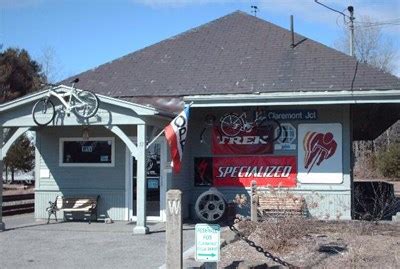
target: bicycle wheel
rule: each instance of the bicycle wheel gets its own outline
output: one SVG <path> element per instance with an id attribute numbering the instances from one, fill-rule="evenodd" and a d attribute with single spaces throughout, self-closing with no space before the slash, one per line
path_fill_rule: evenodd
<path id="1" fill-rule="evenodd" d="M 239 134 L 243 125 L 243 122 L 241 118 L 237 115 L 233 113 L 231 113 L 226 115 L 222 118 L 220 126 L 221 130 L 223 133 L 224 134 L 231 137 L 235 136 Z"/>
<path id="2" fill-rule="evenodd" d="M 264 119 L 258 124 L 257 129 L 259 132 L 259 134 L 269 134 L 268 138 L 268 142 L 273 142 L 279 139 L 284 132 L 284 131 L 281 125 L 277 120 L 273 119 Z"/>
<path id="3" fill-rule="evenodd" d="M 42 99 L 35 103 L 35 104 L 32 110 L 32 116 L 35 123 L 39 126 L 45 126 L 49 124 L 54 119 L 55 115 L 55 109 L 54 105 L 50 100 L 46 99 Z"/>
<path id="4" fill-rule="evenodd" d="M 97 96 L 93 93 L 89 91 L 79 91 L 78 96 L 79 100 L 75 99 L 74 102 L 75 107 L 74 108 L 74 112 L 79 116 L 83 118 L 89 118 L 95 115 L 96 114 L 99 107 L 99 100 Z"/>
<path id="5" fill-rule="evenodd" d="M 214 188 L 209 188 L 211 189 L 201 194 L 198 198 L 195 204 L 195 211 L 198 218 L 202 221 L 208 223 L 213 223 L 217 222 L 222 219 L 225 214 L 227 209 L 227 205 L 225 200 L 222 194 Z"/>

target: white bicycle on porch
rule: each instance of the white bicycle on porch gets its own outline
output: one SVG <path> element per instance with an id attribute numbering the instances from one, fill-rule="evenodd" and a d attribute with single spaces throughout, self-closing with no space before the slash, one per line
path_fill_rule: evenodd
<path id="1" fill-rule="evenodd" d="M 82 118 L 87 119 L 95 115 L 98 109 L 99 105 L 99 100 L 97 96 L 93 93 L 89 91 L 80 90 L 76 90 L 75 85 L 80 80 L 77 78 L 72 82 L 72 86 L 69 91 L 59 93 L 50 88 L 48 92 L 47 97 L 42 99 L 35 103 L 32 112 L 33 119 L 36 124 L 40 126 L 45 126 L 52 122 L 54 118 L 56 113 L 54 104 L 50 99 L 51 96 L 55 96 L 59 100 L 63 106 L 66 113 L 69 117 L 70 112 L 72 111 L 78 116 Z"/>

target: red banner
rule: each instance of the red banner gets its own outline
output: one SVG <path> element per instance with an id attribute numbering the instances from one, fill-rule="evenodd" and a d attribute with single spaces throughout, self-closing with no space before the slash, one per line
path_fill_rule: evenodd
<path id="1" fill-rule="evenodd" d="M 260 131 L 255 128 L 253 130 L 246 132 L 241 132 L 234 136 L 229 136 L 225 134 L 221 131 L 219 127 L 213 127 L 212 142 L 212 150 L 214 154 L 225 154 L 229 155 L 238 154 L 244 155 L 242 154 L 262 154 L 273 153 L 273 143 L 269 141 L 273 134 L 273 129 Z"/>
<path id="2" fill-rule="evenodd" d="M 213 157 L 213 186 L 240 186 L 249 187 L 252 180 L 256 180 L 258 186 L 285 187 L 295 187 L 297 174 L 296 158 L 293 156 L 281 156 L 277 157 L 263 156 L 253 156 L 249 157 L 236 157 L 232 158 L 228 157 Z"/>

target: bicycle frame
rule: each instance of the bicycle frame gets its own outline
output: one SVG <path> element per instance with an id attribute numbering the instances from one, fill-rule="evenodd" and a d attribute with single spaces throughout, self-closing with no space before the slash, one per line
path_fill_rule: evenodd
<path id="1" fill-rule="evenodd" d="M 248 121 L 247 118 L 247 114 L 248 113 L 244 112 L 238 117 L 242 120 L 243 124 L 241 127 L 241 131 L 249 132 L 262 121 L 267 118 L 263 115 L 263 113 L 256 113 L 255 115 L 255 119 L 252 121 Z"/>
<path id="2" fill-rule="evenodd" d="M 51 89 L 49 89 L 47 96 L 47 98 L 50 98 L 51 96 L 55 96 L 63 105 L 65 108 L 67 112 L 69 112 L 73 109 L 77 107 L 81 107 L 85 105 L 85 103 L 80 99 L 76 93 L 76 89 L 72 87 L 68 92 L 62 93 L 58 93 L 54 91 Z M 73 97 L 74 98 L 79 101 L 80 104 L 71 105 L 71 101 Z M 69 97 L 68 100 L 68 102 L 65 101 L 64 97 Z"/>

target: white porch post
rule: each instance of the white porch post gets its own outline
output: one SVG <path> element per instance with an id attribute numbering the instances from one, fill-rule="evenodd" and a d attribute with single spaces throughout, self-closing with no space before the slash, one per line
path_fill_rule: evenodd
<path id="1" fill-rule="evenodd" d="M 137 164 L 137 210 L 137 218 L 136 225 L 133 231 L 134 234 L 146 234 L 149 232 L 149 228 L 146 225 L 146 193 L 147 189 L 146 182 L 146 125 L 140 123 L 137 127 L 137 154 L 136 158 Z"/>
<path id="2" fill-rule="evenodd" d="M 1 180 L 0 181 L 0 231 L 4 231 L 5 229 L 5 225 L 2 219 L 2 207 L 3 195 L 2 197 L 3 189 L 3 179 L 2 181 L 3 175 L 3 135 L 3 128 L 0 127 L 0 176 Z"/>

